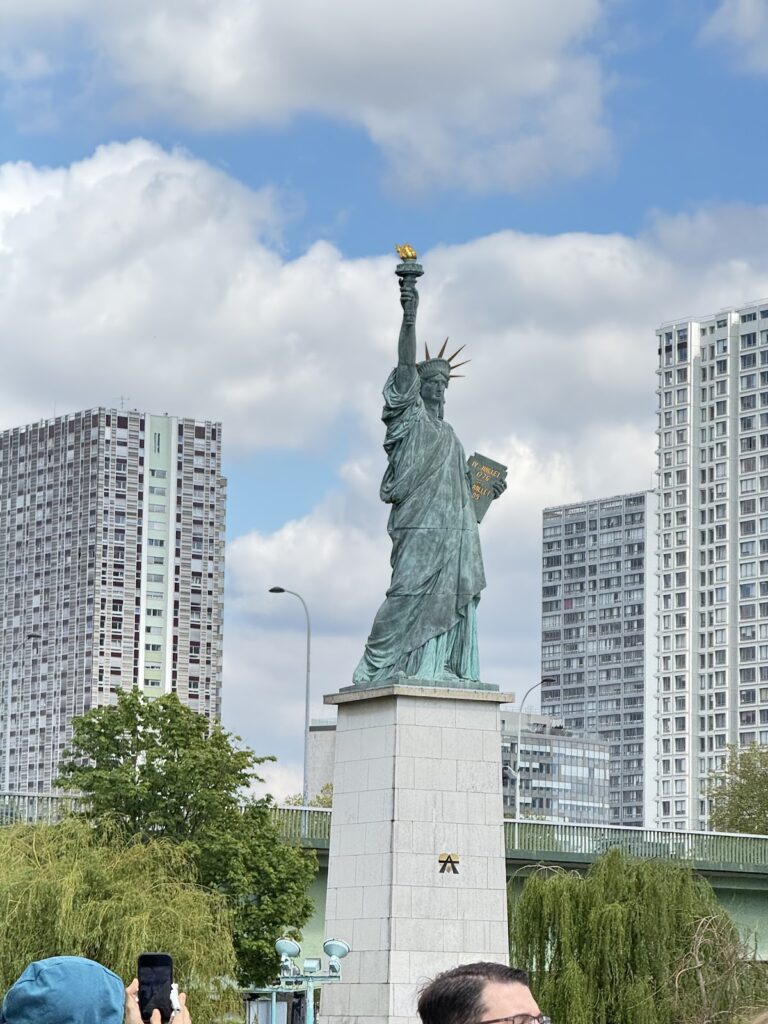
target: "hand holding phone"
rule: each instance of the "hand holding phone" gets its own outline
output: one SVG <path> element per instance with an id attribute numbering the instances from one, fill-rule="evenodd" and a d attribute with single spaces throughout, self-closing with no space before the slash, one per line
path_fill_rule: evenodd
<path id="1" fill-rule="evenodd" d="M 158 1010 L 163 1024 L 167 1024 L 180 1007 L 178 996 L 178 989 L 173 982 L 173 959 L 168 953 L 142 953 L 138 959 L 138 1000 L 142 1021 L 149 1022 L 154 1010 Z"/>
<path id="2" fill-rule="evenodd" d="M 139 983 L 136 977 L 126 988 L 125 1024 L 143 1024 L 138 1001 Z M 192 1024 L 191 1018 L 186 1005 L 186 994 L 182 992 L 177 994 L 178 1012 L 174 1000 L 174 993 L 178 986 L 174 983 L 171 988 L 171 1000 L 174 1007 L 172 1018 L 173 1024 Z M 156 1009 L 154 1019 L 151 1019 L 150 1024 L 161 1024 L 160 1017 L 160 1011 Z"/>

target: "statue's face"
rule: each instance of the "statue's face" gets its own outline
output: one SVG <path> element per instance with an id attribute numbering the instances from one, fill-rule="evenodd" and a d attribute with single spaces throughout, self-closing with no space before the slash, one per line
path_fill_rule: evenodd
<path id="1" fill-rule="evenodd" d="M 444 394 L 449 382 L 440 373 L 435 375 L 422 379 L 420 389 L 421 396 L 428 411 L 433 415 L 441 419 L 443 418 L 444 403 Z"/>

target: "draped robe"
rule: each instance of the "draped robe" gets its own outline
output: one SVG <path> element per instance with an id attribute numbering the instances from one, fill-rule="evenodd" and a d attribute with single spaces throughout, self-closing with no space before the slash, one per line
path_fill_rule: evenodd
<path id="1" fill-rule="evenodd" d="M 404 676 L 438 681 L 479 680 L 475 609 L 485 582 L 477 522 L 470 493 L 465 453 L 451 426 L 428 412 L 421 397 L 418 374 L 402 395 L 396 388 L 396 370 L 391 373 L 384 388 L 385 449 L 389 461 L 380 489 L 381 500 L 392 505 L 387 528 L 392 542 L 392 578 L 386 597 L 376 616 L 364 652 L 352 679 L 358 685 Z"/>

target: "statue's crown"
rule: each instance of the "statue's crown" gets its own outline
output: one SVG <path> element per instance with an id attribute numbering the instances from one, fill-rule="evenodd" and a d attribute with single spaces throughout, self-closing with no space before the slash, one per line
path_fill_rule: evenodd
<path id="1" fill-rule="evenodd" d="M 448 379 L 465 376 L 451 372 L 471 360 L 466 360 L 459 363 L 453 363 L 452 360 L 464 349 L 464 344 L 450 356 L 444 359 L 444 353 L 449 339 L 446 338 L 437 356 L 432 358 L 425 343 L 425 360 L 417 364 L 417 370 L 421 378 L 429 377 L 439 374 L 443 375 Z"/>

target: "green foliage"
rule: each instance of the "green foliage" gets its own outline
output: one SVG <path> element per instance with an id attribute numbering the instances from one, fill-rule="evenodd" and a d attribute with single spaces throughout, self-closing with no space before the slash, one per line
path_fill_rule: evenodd
<path id="1" fill-rule="evenodd" d="M 148 838 L 158 835 L 192 841 L 209 830 L 212 823 L 238 812 L 240 795 L 252 781 L 260 780 L 254 769 L 271 758 L 257 758 L 252 751 L 237 747 L 228 732 L 182 704 L 174 694 L 150 700 L 136 689 L 119 692 L 117 706 L 96 708 L 73 720 L 73 741 L 65 755 L 57 782 L 60 787 L 79 790 L 88 795 L 92 817 L 99 819 L 109 816 L 132 833 Z"/>
<path id="2" fill-rule="evenodd" d="M 745 748 L 730 747 L 725 771 L 713 777 L 709 793 L 711 801 L 710 824 L 715 831 L 735 832 L 768 835 L 768 747 L 751 745 Z"/>
<path id="3" fill-rule="evenodd" d="M 232 909 L 238 980 L 243 984 L 265 984 L 275 976 L 279 962 L 272 945 L 279 936 L 300 929 L 310 917 L 313 906 L 306 892 L 317 868 L 314 853 L 286 843 L 271 818 L 269 800 L 245 801 L 244 790 L 257 779 L 256 768 L 271 758 L 260 758 L 236 745 L 237 738 L 185 706 L 173 694 L 150 700 L 135 691 L 119 693 L 117 706 L 93 709 L 75 720 L 72 746 L 66 753 L 58 784 L 82 791 L 88 798 L 87 817 L 101 828 L 121 830 L 144 841 L 161 838 L 185 844 L 200 882 L 225 895 Z"/>
<path id="4" fill-rule="evenodd" d="M 333 800 L 333 784 L 327 781 L 322 787 L 319 793 L 310 799 L 307 806 L 313 808 L 331 808 Z M 286 798 L 284 802 L 285 806 L 299 807 L 303 806 L 303 793 L 297 793 Z"/>
<path id="5" fill-rule="evenodd" d="M 520 895 L 510 899 L 510 946 L 512 962 L 529 971 L 538 1002 L 553 1019 L 575 1024 L 711 1024 L 728 1021 L 744 1010 L 768 1002 L 768 975 L 764 967 L 751 960 L 738 932 L 709 885 L 686 866 L 658 860 L 636 861 L 613 849 L 597 861 L 585 875 L 554 869 L 541 869 L 526 879 Z"/>
<path id="6" fill-rule="evenodd" d="M 236 911 L 235 944 L 241 968 L 238 975 L 243 985 L 249 980 L 264 985 L 276 976 L 279 962 L 274 950 L 275 940 L 282 935 L 290 934 L 300 938 L 299 928 L 311 917 L 313 905 L 306 892 L 317 870 L 316 855 L 285 842 L 265 803 L 251 803 L 242 812 L 238 845 L 234 855 L 221 857 L 219 874 L 223 890 L 234 895 Z"/>
<path id="7" fill-rule="evenodd" d="M 82 955 L 104 963 L 128 982 L 135 976 L 138 952 L 163 948 L 173 955 L 176 977 L 187 992 L 196 1024 L 205 1024 L 239 1008 L 236 992 L 220 980 L 233 976 L 235 961 L 229 910 L 223 897 L 195 884 L 196 871 L 183 847 L 166 841 L 130 842 L 115 834 L 99 836 L 85 823 L 71 818 L 58 826 L 13 825 L 0 830 L 0 991 L 5 991 L 31 961 L 55 955 Z"/>

